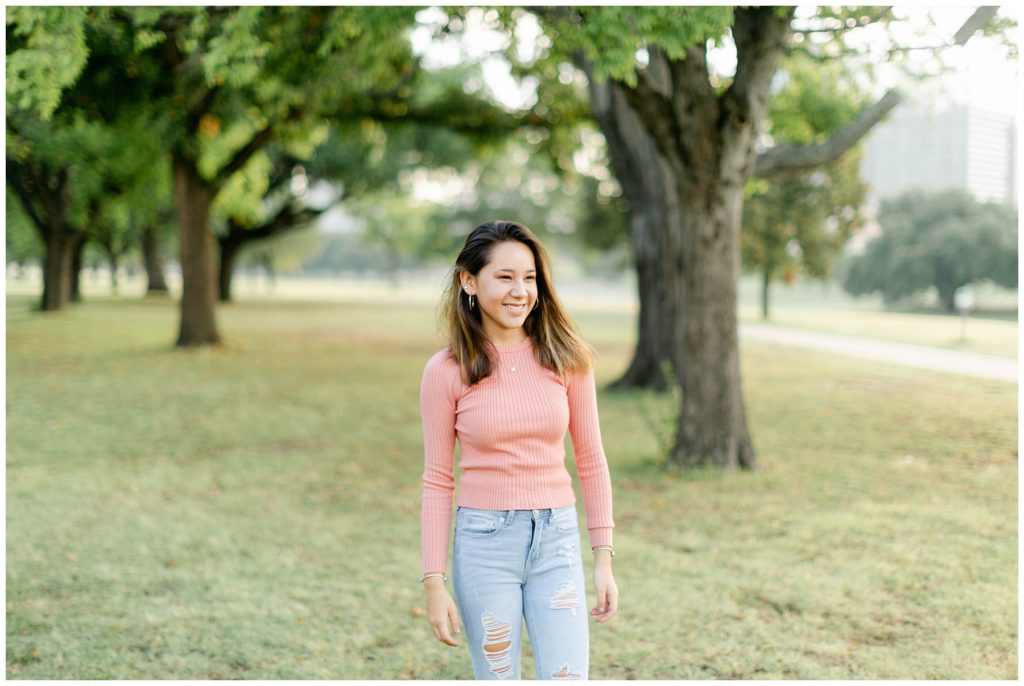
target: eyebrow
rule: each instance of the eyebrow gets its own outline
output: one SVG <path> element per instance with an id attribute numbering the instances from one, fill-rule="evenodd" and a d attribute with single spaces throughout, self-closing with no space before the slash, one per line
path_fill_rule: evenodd
<path id="1" fill-rule="evenodd" d="M 495 273 L 506 272 L 510 272 L 515 273 L 515 270 L 511 268 L 503 268 L 495 271 Z M 525 272 L 526 273 L 531 273 L 531 272 L 535 273 L 537 269 L 530 269 Z"/>

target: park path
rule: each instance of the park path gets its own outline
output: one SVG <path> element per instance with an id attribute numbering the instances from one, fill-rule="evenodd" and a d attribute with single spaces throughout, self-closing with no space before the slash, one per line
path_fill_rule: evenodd
<path id="1" fill-rule="evenodd" d="M 991 355 L 958 351 L 914 344 L 900 343 L 846 335 L 805 330 L 754 322 L 740 322 L 739 335 L 743 338 L 817 350 L 881 362 L 1016 383 L 1018 379 L 1018 364 L 1016 359 Z"/>

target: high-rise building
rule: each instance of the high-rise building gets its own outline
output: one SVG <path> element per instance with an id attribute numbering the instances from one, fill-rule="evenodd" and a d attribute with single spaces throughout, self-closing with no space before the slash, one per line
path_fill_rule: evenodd
<path id="1" fill-rule="evenodd" d="M 1016 127 L 1013 115 L 962 104 L 938 111 L 910 104 L 897 108 L 889 119 L 875 126 L 868 135 L 860 173 L 869 187 L 869 199 L 874 202 L 911 190 L 934 192 L 949 189 L 964 189 L 981 201 L 993 200 L 1017 205 L 1016 173 Z"/>

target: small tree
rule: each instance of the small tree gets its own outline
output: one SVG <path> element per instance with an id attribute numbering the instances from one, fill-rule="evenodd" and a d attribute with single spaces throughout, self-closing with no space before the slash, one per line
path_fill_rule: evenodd
<path id="1" fill-rule="evenodd" d="M 955 312 L 954 294 L 959 287 L 984 280 L 1009 288 L 1017 288 L 1017 212 L 1008 205 L 979 202 L 966 192 L 957 190 L 930 194 L 911 192 L 882 203 L 878 220 L 883 232 L 868 245 L 864 254 L 851 260 L 843 279 L 843 289 L 855 296 L 879 292 L 888 305 L 931 287 L 936 287 L 941 308 L 947 312 Z"/>
<path id="2" fill-rule="evenodd" d="M 769 317 L 769 288 L 772 280 L 780 276 L 790 284 L 799 270 L 817 279 L 831 276 L 833 260 L 862 220 L 859 210 L 867 191 L 859 176 L 860 152 L 858 148 L 814 171 L 768 179 L 751 179 L 746 188 L 741 235 L 741 258 L 745 269 L 759 269 L 762 283 L 762 317 Z M 822 63 L 812 60 L 802 53 L 792 53 L 785 59 L 781 74 L 785 74 L 785 85 L 772 100 L 769 131 L 774 138 L 807 145 L 827 140 L 857 115 L 867 105 L 868 99 L 860 93 L 844 63 L 837 61 Z"/>

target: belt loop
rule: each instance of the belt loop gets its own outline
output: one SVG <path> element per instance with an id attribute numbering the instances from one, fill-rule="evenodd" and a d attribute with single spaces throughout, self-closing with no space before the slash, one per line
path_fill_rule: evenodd
<path id="1" fill-rule="evenodd" d="M 505 517 L 505 527 L 507 528 L 511 526 L 515 515 L 515 510 L 507 510 Z"/>

